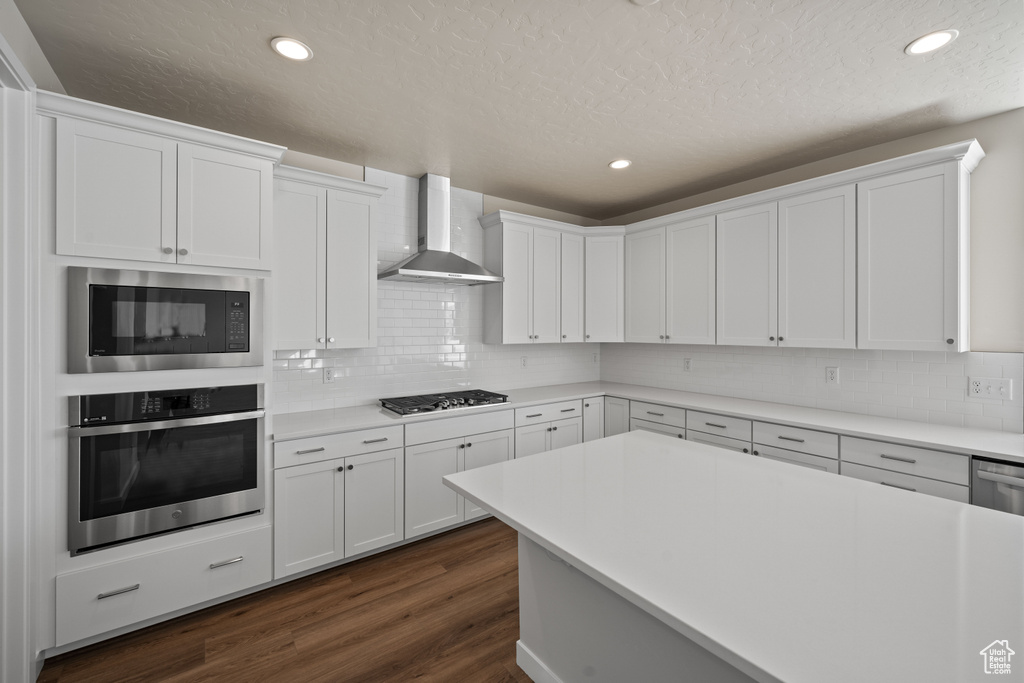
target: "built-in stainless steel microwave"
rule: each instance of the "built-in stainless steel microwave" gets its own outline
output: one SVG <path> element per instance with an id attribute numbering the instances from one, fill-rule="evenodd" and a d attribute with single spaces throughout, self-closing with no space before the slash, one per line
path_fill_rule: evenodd
<path id="1" fill-rule="evenodd" d="M 261 279 L 158 272 L 68 267 L 68 373 L 79 373 L 252 366 L 263 365 L 263 283 Z"/>

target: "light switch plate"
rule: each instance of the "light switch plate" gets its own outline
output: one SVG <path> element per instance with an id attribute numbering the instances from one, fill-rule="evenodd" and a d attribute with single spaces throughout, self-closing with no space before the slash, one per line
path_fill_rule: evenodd
<path id="1" fill-rule="evenodd" d="M 988 378 L 970 377 L 968 383 L 968 397 L 1005 400 L 1012 400 L 1012 380 L 1004 378 Z"/>

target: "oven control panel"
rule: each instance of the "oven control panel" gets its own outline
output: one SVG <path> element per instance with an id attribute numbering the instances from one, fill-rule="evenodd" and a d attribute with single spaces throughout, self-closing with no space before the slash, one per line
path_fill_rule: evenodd
<path id="1" fill-rule="evenodd" d="M 262 398 L 261 385 L 241 385 L 235 386 L 119 393 L 72 397 L 70 401 L 69 423 L 73 426 L 142 422 L 182 417 L 244 412 L 261 408 Z"/>

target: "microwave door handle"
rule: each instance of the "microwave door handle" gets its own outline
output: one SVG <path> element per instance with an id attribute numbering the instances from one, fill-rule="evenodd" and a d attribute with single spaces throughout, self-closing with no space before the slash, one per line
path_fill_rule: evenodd
<path id="1" fill-rule="evenodd" d="M 253 411 L 216 415 L 180 418 L 149 422 L 108 425 L 94 425 L 70 427 L 68 433 L 70 438 L 79 438 L 112 434 L 141 432 L 213 424 L 225 423 L 265 417 L 265 410 L 260 409 Z"/>
<path id="2" fill-rule="evenodd" d="M 1024 488 L 1024 478 L 990 472 L 985 470 L 980 469 L 975 472 L 979 478 L 993 482 L 1000 483 L 1019 488 Z"/>

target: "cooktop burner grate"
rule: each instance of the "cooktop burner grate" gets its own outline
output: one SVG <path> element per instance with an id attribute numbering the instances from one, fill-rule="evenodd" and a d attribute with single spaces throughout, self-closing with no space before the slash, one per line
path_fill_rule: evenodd
<path id="1" fill-rule="evenodd" d="M 442 410 L 447 410 L 502 403 L 507 402 L 508 398 L 504 395 L 482 390 L 466 390 L 433 394 L 380 399 L 381 405 L 388 410 L 403 415 Z"/>

